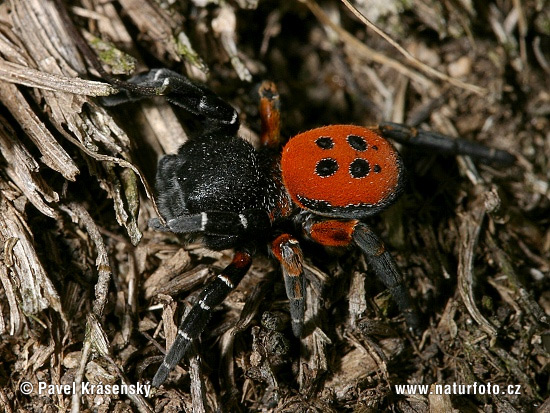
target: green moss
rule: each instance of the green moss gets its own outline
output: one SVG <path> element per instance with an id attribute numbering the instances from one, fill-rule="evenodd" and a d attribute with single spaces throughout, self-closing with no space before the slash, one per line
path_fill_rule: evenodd
<path id="1" fill-rule="evenodd" d="M 89 43 L 96 52 L 101 61 L 110 67 L 113 74 L 130 74 L 135 71 L 136 61 L 134 57 L 127 54 L 118 49 L 113 45 L 98 38 L 95 38 Z"/>

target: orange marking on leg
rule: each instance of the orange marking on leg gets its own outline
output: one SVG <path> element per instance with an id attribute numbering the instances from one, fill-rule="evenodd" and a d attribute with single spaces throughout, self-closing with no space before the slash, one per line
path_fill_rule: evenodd
<path id="1" fill-rule="evenodd" d="M 299 282 L 295 282 L 294 285 L 294 299 L 299 299 L 303 298 L 303 293 L 302 286 Z"/>
<path id="2" fill-rule="evenodd" d="M 342 221 L 330 220 L 314 223 L 311 228 L 310 235 L 313 240 L 325 246 L 346 246 L 351 243 L 354 230 L 358 222 L 357 220 Z"/>
<path id="3" fill-rule="evenodd" d="M 251 257 L 249 253 L 243 252 L 237 251 L 239 252 L 236 252 L 234 257 L 232 263 L 236 268 L 245 268 L 245 267 L 250 265 L 251 259 Z"/>
<path id="4" fill-rule="evenodd" d="M 275 239 L 272 243 L 272 251 L 274 255 L 280 262 L 286 275 L 293 277 L 299 277 L 302 272 L 302 253 L 298 241 L 288 234 L 282 234 Z"/>
<path id="5" fill-rule="evenodd" d="M 272 251 L 276 258 L 280 261 L 284 260 L 283 259 L 281 248 L 281 246 L 289 241 L 289 240 L 293 238 L 288 234 L 283 234 L 279 236 L 272 242 Z"/>
<path id="6" fill-rule="evenodd" d="M 376 256 L 380 256 L 384 253 L 386 249 L 385 250 L 385 245 L 382 243 L 381 243 L 376 253 Z"/>
<path id="7" fill-rule="evenodd" d="M 261 134 L 261 141 L 263 145 L 276 147 L 281 143 L 280 130 L 280 104 L 278 92 L 274 83 L 268 81 L 264 81 L 259 89 L 260 99 Z"/>

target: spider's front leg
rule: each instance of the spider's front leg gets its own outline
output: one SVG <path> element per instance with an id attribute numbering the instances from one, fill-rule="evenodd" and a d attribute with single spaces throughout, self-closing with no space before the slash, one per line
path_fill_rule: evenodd
<path id="1" fill-rule="evenodd" d="M 197 338 L 205 328 L 211 314 L 212 309 L 222 303 L 232 289 L 236 287 L 247 272 L 252 262 L 252 251 L 244 248 L 236 251 L 232 262 L 212 281 L 203 290 L 198 297 L 197 301 L 180 324 L 176 338 L 173 344 L 165 356 L 153 379 L 152 384 L 155 387 L 159 387 L 166 379 L 170 372 L 178 363 L 185 354 L 193 340 Z"/>
<path id="2" fill-rule="evenodd" d="M 297 338 L 302 337 L 305 311 L 305 296 L 306 292 L 303 265 L 303 255 L 298 240 L 289 234 L 284 233 L 276 237 L 271 243 L 271 251 L 274 257 L 279 261 L 285 284 L 286 293 L 289 300 L 292 331 Z M 267 148 L 278 149 L 282 143 L 280 131 L 280 99 L 275 83 L 265 80 L 260 87 L 259 92 L 260 97 L 261 137 L 262 145 Z"/>
<path id="3" fill-rule="evenodd" d="M 104 98 L 103 103 L 107 106 L 113 106 L 131 101 L 135 101 L 148 97 L 162 95 L 170 102 L 181 107 L 190 113 L 202 119 L 206 131 L 223 131 L 227 133 L 236 133 L 239 127 L 238 115 L 235 109 L 209 89 L 172 70 L 161 68 L 163 69 L 153 69 L 148 72 L 134 76 L 127 81 L 116 85 L 122 89 L 118 94 Z M 123 85 L 128 85 L 126 89 Z"/>
<path id="4" fill-rule="evenodd" d="M 318 220 L 310 216 L 303 222 L 303 227 L 307 235 L 313 240 L 325 246 L 340 247 L 349 245 L 353 243 L 360 248 L 377 277 L 388 289 L 404 316 L 409 329 L 415 333 L 419 333 L 420 321 L 416 309 L 412 301 L 401 274 L 395 262 L 390 254 L 385 248 L 384 244 L 374 232 L 363 222 L 356 220 Z"/>
<path id="5" fill-rule="evenodd" d="M 259 210 L 251 209 L 237 213 L 225 211 L 205 211 L 198 214 L 183 214 L 167 220 L 166 225 L 162 224 L 159 218 L 150 218 L 149 225 L 153 230 L 171 232 L 180 234 L 195 233 L 203 233 L 216 236 L 240 237 L 246 234 L 249 229 L 249 223 L 254 223 L 254 228 L 268 229 L 269 225 L 269 219 L 265 212 Z"/>

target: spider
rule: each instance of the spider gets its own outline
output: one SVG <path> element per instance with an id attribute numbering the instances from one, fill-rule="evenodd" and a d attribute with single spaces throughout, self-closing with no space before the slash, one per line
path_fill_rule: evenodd
<path id="1" fill-rule="evenodd" d="M 441 153 L 469 155 L 482 161 L 510 164 L 516 159 L 506 151 L 494 149 L 461 139 L 453 139 L 437 133 L 424 131 L 393 123 L 382 123 L 373 128 L 348 125 L 329 125 L 301 133 L 284 142 L 279 133 L 279 99 L 275 86 L 265 81 L 260 88 L 260 114 L 262 121 L 261 146 L 258 150 L 237 135 L 239 120 L 236 110 L 208 89 L 175 72 L 165 69 L 156 69 L 128 80 L 133 85 L 109 102 L 115 104 L 141 97 L 139 90 L 143 88 L 142 95 L 160 94 L 198 118 L 202 130 L 180 147 L 177 154 L 166 155 L 159 160 L 155 185 L 158 195 L 158 206 L 161 217 L 151 219 L 149 224 L 153 229 L 181 234 L 200 235 L 205 246 L 214 250 L 233 248 L 235 252 L 231 263 L 206 286 L 181 324 L 174 343 L 165 356 L 152 381 L 153 386 L 159 387 L 185 354 L 193 340 L 199 337 L 208 323 L 212 309 L 220 304 L 246 274 L 258 246 L 267 243 L 273 256 L 280 264 L 290 305 L 291 326 L 295 337 L 302 337 L 305 308 L 305 287 L 302 251 L 296 234 L 301 233 L 311 240 L 325 246 L 336 247 L 357 246 L 380 281 L 388 288 L 411 331 L 419 332 L 420 320 L 396 263 L 379 238 L 363 220 L 382 211 L 394 203 L 402 192 L 405 180 L 405 172 L 400 155 L 386 138 L 426 148 Z"/>

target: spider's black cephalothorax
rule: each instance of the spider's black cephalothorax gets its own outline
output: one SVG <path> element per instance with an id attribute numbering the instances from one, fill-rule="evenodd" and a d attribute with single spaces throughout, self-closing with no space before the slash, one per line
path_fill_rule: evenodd
<path id="1" fill-rule="evenodd" d="M 157 89 L 159 94 L 165 95 L 169 101 L 182 107 L 202 121 L 201 133 L 197 135 L 180 147 L 177 154 L 163 156 L 159 161 L 155 186 L 158 194 L 157 205 L 166 225 L 161 224 L 160 219 L 152 219 L 150 225 L 156 229 L 188 234 L 200 233 L 205 245 L 213 249 L 222 249 L 234 247 L 245 240 L 252 241 L 270 228 L 269 215 L 281 193 L 273 183 L 270 165 L 262 162 L 261 155 L 246 141 L 236 136 L 239 125 L 237 112 L 209 90 L 174 72 L 164 69 L 156 69 L 131 79 L 132 83 Z M 144 98 L 133 93 L 125 92 L 107 100 L 109 105 Z"/>
<path id="2" fill-rule="evenodd" d="M 143 97 L 135 92 L 144 85 L 144 95 L 161 94 L 199 119 L 202 124 L 202 131 L 181 146 L 177 154 L 164 156 L 159 162 L 156 181 L 160 218 L 154 218 L 149 222 L 153 229 L 200 236 L 207 247 L 214 249 L 235 248 L 235 254 L 231 263 L 199 295 L 196 302 L 181 324 L 175 341 L 153 379 L 153 385 L 158 386 L 164 382 L 170 371 L 184 355 L 190 344 L 206 328 L 212 308 L 220 304 L 248 271 L 257 246 L 268 243 L 272 255 L 280 264 L 289 300 L 293 332 L 298 337 L 302 336 L 305 308 L 305 287 L 302 252 L 298 239 L 302 235 L 322 245 L 333 247 L 357 246 L 361 251 L 375 274 L 391 292 L 411 331 L 417 332 L 421 324 L 398 267 L 382 242 L 362 219 L 391 206 L 401 192 L 404 184 L 404 168 L 399 154 L 385 137 L 390 137 L 403 143 L 433 148 L 439 152 L 469 155 L 478 159 L 506 164 L 513 162 L 515 157 L 504 151 L 491 149 L 475 143 L 390 123 L 371 128 L 348 125 L 331 125 L 304 132 L 283 143 L 279 135 L 278 95 L 275 86 L 265 81 L 261 89 L 262 147 L 258 150 L 237 136 L 239 124 L 236 111 L 208 89 L 174 72 L 159 68 L 132 79 L 132 92 L 125 92 L 107 101 L 112 104 Z"/>
<path id="3" fill-rule="evenodd" d="M 180 147 L 177 155 L 166 155 L 159 162 L 156 181 L 159 209 L 170 231 L 181 233 L 195 232 L 194 227 L 201 230 L 205 244 L 212 249 L 230 248 L 243 241 L 243 237 L 252 237 L 248 223 L 254 223 L 253 232 L 260 228 L 264 234 L 269 228 L 269 201 L 265 195 L 269 186 L 266 168 L 260 164 L 258 154 L 250 144 L 236 137 L 210 133 L 190 141 Z M 195 217 L 196 223 L 189 220 L 190 216 Z"/>

